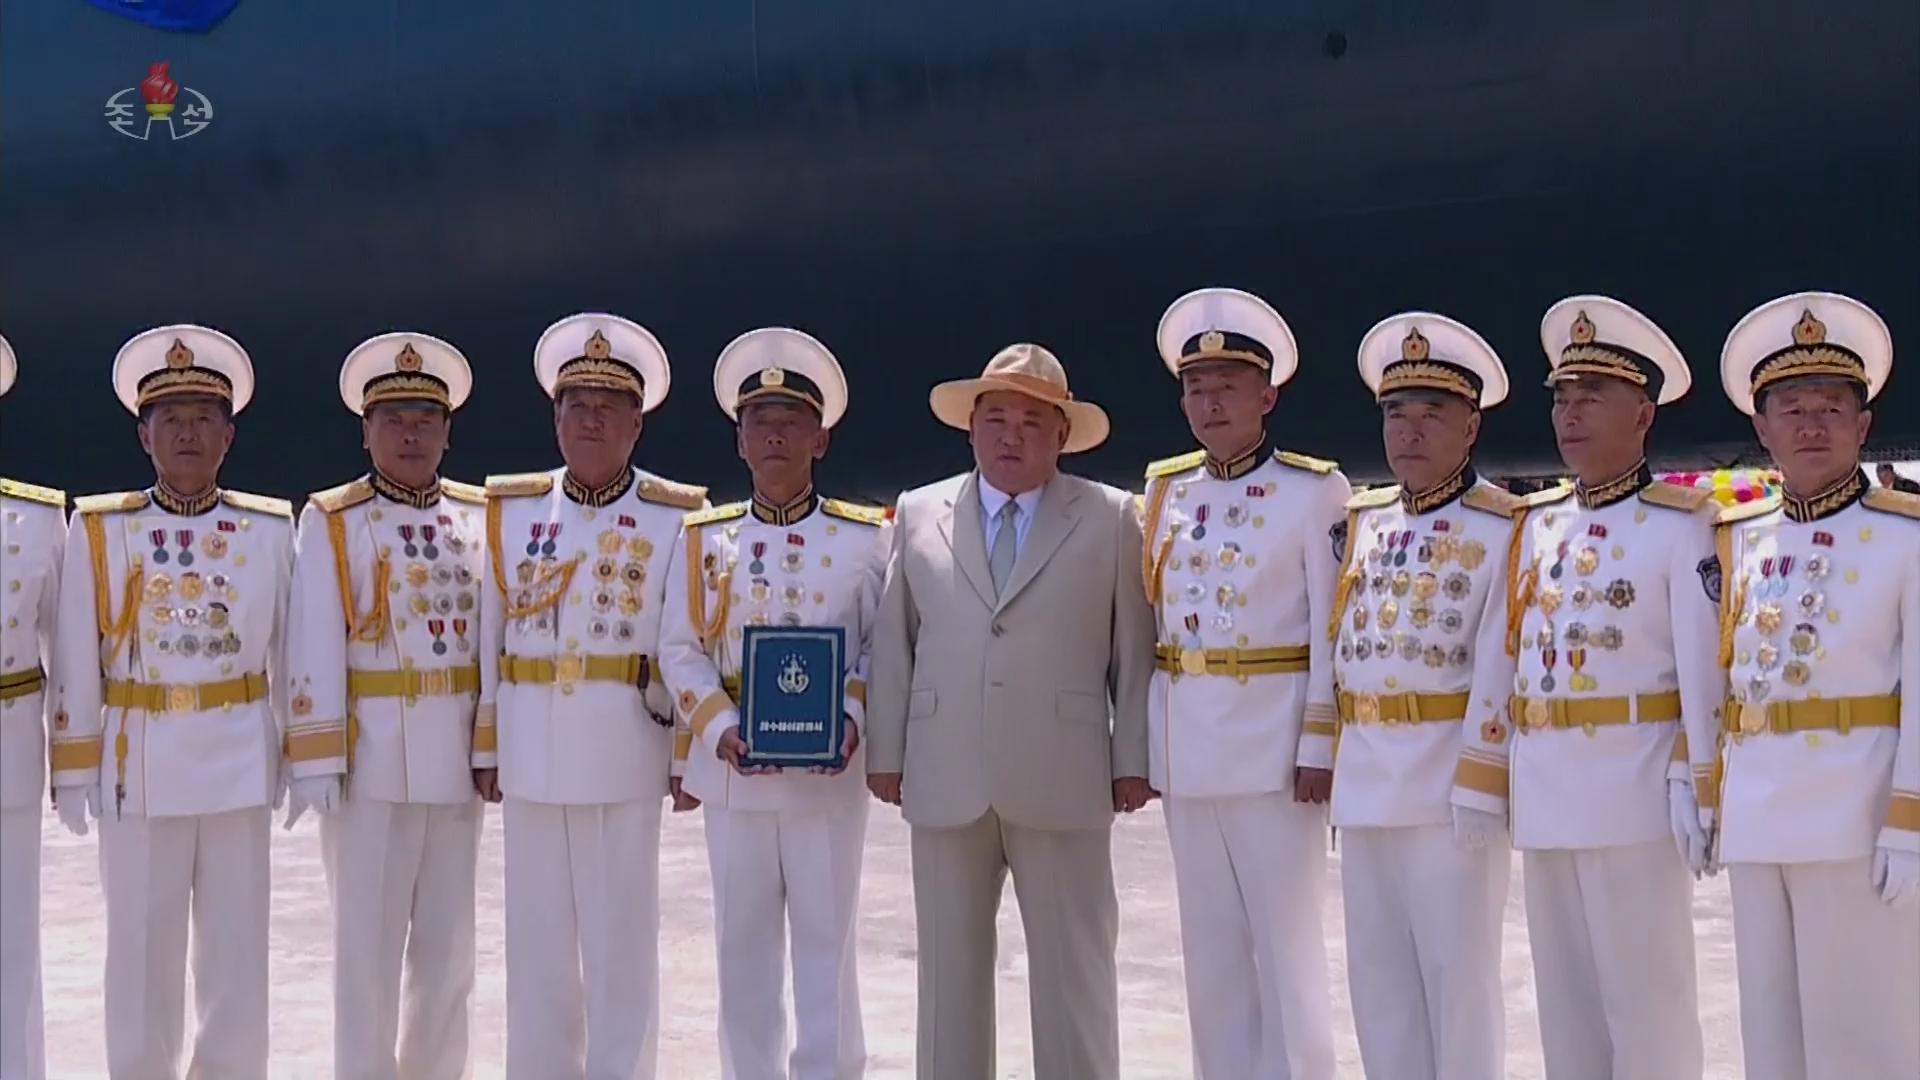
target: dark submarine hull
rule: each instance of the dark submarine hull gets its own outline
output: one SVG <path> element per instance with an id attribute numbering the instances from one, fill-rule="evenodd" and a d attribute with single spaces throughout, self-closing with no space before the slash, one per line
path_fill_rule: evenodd
<path id="1" fill-rule="evenodd" d="M 709 389 L 712 358 L 735 333 L 764 324 L 802 326 L 836 348 L 853 389 L 821 486 L 874 499 L 967 465 L 964 435 L 937 426 L 924 402 L 933 381 L 972 374 L 1004 343 L 1038 339 L 1065 359 L 1077 394 L 1107 405 L 1116 434 L 1074 468 L 1120 482 L 1191 444 L 1152 337 L 1164 305 L 1191 287 L 1224 283 L 1260 292 L 1290 319 L 1304 357 L 1273 424 L 1283 446 L 1342 460 L 1358 480 L 1381 475 L 1377 415 L 1352 365 L 1358 338 L 1381 316 L 1419 306 L 1461 318 L 1489 337 L 1515 376 L 1512 400 L 1489 417 L 1479 457 L 1494 475 L 1552 468 L 1537 317 L 1557 297 L 1591 290 L 1625 298 L 1662 323 L 1692 359 L 1696 390 L 1657 424 L 1655 458 L 1674 465 L 1721 462 L 1751 448 L 1751 429 L 1719 393 L 1718 349 L 1727 329 L 1754 304 L 1799 288 L 1843 290 L 1877 307 L 1901 343 L 1920 333 L 1920 5 L 1860 0 L 1520 0 L 1255 3 L 1244 0 L 706 0 L 404 0 L 246 0 L 209 35 L 164 34 L 68 0 L 17 0 L 0 17 L 0 324 L 23 361 L 19 386 L 0 405 L 0 458 L 7 474 L 82 491 L 135 486 L 151 475 L 106 380 L 114 350 L 135 331 L 167 321 L 200 321 L 234 333 L 251 351 L 260 383 L 225 478 L 233 486 L 295 497 L 362 469 L 358 431 L 334 394 L 339 360 L 367 335 L 416 328 L 458 343 L 476 365 L 477 391 L 457 421 L 450 476 L 542 468 L 554 462 L 550 412 L 531 374 L 530 347 L 549 321 L 578 310 L 615 310 L 656 330 L 677 366 L 676 388 L 640 448 L 648 468 L 738 494 L 746 480 Z M 192 138 L 133 140 L 108 127 L 102 104 L 161 60 L 215 109 Z M 1920 444 L 1920 375 L 1897 372 L 1877 408 L 1876 443 Z"/>

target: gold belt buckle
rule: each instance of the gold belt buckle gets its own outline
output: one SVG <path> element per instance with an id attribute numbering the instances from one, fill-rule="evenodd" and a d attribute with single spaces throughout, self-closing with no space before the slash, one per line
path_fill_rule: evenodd
<path id="1" fill-rule="evenodd" d="M 571 694 L 574 688 L 574 684 L 582 680 L 585 670 L 585 660 L 577 654 L 569 654 L 555 659 L 555 681 L 559 684 L 563 694 Z"/>
<path id="2" fill-rule="evenodd" d="M 1742 733 L 1750 735 L 1766 732 L 1768 725 L 1767 707 L 1762 703 L 1749 701 L 1741 703 L 1739 717 L 1739 726 Z"/>
<path id="3" fill-rule="evenodd" d="M 1197 676 L 1205 674 L 1207 669 L 1207 661 L 1204 649 L 1188 648 L 1182 648 L 1179 664 L 1181 671 L 1185 674 L 1191 676 Z"/>
<path id="4" fill-rule="evenodd" d="M 1379 721 L 1381 716 L 1380 700 L 1377 695 L 1369 693 L 1353 695 L 1353 712 L 1355 721 L 1361 723 L 1374 723 Z"/>
<path id="5" fill-rule="evenodd" d="M 185 712 L 192 711 L 196 703 L 197 696 L 194 687 L 181 685 L 177 685 L 166 689 L 166 711 L 173 712 Z"/>
<path id="6" fill-rule="evenodd" d="M 1551 708 L 1547 700 L 1536 698 L 1528 699 L 1524 707 L 1523 718 L 1528 728 L 1535 731 L 1542 730 L 1549 725 L 1551 718 Z"/>
<path id="7" fill-rule="evenodd" d="M 426 696 L 442 696 L 448 693 L 448 685 L 450 681 L 450 673 L 444 669 L 432 669 L 421 672 L 421 695 Z"/>

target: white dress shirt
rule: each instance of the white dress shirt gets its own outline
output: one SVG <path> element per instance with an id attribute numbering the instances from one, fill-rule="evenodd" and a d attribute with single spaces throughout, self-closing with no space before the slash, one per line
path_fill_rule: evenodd
<path id="1" fill-rule="evenodd" d="M 998 529 L 995 520 L 1004 505 L 1011 499 L 1019 509 L 1015 521 L 1015 554 L 1016 560 L 1029 534 L 1045 484 L 1015 496 L 999 491 L 980 474 L 978 478 L 978 492 L 982 514 L 981 519 L 986 549 L 991 554 Z"/>

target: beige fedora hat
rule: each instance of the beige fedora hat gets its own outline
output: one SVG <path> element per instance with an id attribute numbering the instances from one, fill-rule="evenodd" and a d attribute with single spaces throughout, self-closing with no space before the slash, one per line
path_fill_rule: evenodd
<path id="1" fill-rule="evenodd" d="M 1069 389 L 1064 365 L 1047 349 L 1036 344 L 1022 343 L 1006 347 L 990 360 L 979 378 L 950 381 L 935 386 L 930 394 L 930 405 L 937 419 L 954 428 L 970 431 L 970 418 L 977 398 L 986 392 L 1011 391 L 1029 396 L 1063 410 L 1070 428 L 1063 453 L 1079 453 L 1104 443 L 1111 429 L 1107 414 L 1097 405 L 1075 399 Z"/>

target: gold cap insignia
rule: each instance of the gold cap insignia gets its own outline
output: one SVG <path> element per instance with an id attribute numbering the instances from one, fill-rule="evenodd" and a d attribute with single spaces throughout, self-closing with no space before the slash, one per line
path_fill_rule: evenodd
<path id="1" fill-rule="evenodd" d="M 175 339 L 166 356 L 166 364 L 169 369 L 178 370 L 189 368 L 193 365 L 194 353 L 179 339 Z"/>
<path id="2" fill-rule="evenodd" d="M 417 372 L 421 370 L 423 362 L 422 358 L 410 342 L 405 344 L 395 358 L 394 363 L 395 370 L 401 372 Z"/>
<path id="3" fill-rule="evenodd" d="M 612 354 L 611 344 L 601 331 L 596 329 L 587 341 L 582 354 L 588 359 L 601 360 L 609 359 Z"/>
<path id="4" fill-rule="evenodd" d="M 1424 361 L 1429 357 L 1430 343 L 1416 328 L 1411 328 L 1401 344 L 1402 359 L 1406 361 Z"/>
<path id="5" fill-rule="evenodd" d="M 768 368 L 762 371 L 759 377 L 759 385 L 763 387 L 779 387 L 785 384 L 785 372 L 777 366 Z"/>
<path id="6" fill-rule="evenodd" d="M 1793 339 L 1796 345 L 1809 346 L 1825 343 L 1826 338 L 1826 326 L 1807 308 L 1793 328 Z"/>
<path id="7" fill-rule="evenodd" d="M 1219 330 L 1209 330 L 1201 336 L 1199 343 L 1200 350 L 1204 352 L 1215 352 L 1225 347 L 1225 337 Z"/>
<path id="8" fill-rule="evenodd" d="M 1570 329 L 1570 337 L 1573 344 L 1583 345 L 1590 344 L 1595 340 L 1596 332 L 1595 326 L 1584 311 L 1580 311 Z"/>

